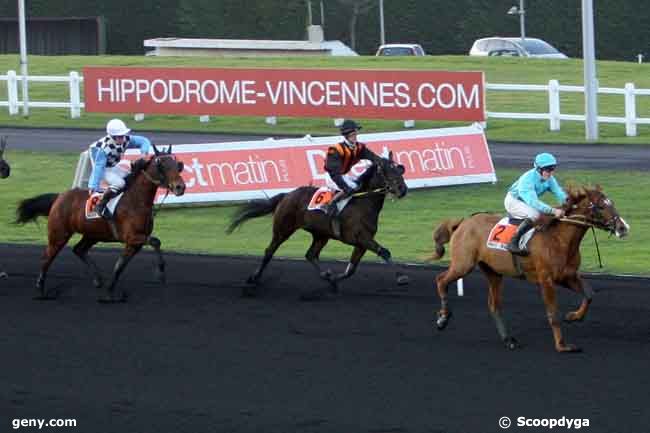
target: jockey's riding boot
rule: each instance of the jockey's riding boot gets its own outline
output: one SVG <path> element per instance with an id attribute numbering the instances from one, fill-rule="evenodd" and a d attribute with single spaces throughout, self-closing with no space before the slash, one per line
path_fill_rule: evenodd
<path id="1" fill-rule="evenodd" d="M 519 247 L 519 243 L 521 236 L 533 227 L 533 221 L 530 219 L 524 219 L 520 224 L 516 232 L 513 236 L 510 242 L 507 246 L 508 251 L 509 251 L 513 254 L 524 256 L 527 256 L 529 253 L 527 249 L 522 249 Z"/>
<path id="2" fill-rule="evenodd" d="M 327 207 L 326 212 L 330 220 L 330 225 L 335 236 L 335 237 L 340 238 L 341 234 L 340 221 L 338 215 L 338 208 L 337 203 L 345 196 L 345 192 L 339 190 L 335 195 L 330 202 Z"/>
<path id="3" fill-rule="evenodd" d="M 95 210 L 104 219 L 110 220 L 114 217 L 107 207 L 108 202 L 114 197 L 116 196 L 116 192 L 111 189 L 107 189 L 104 193 L 100 201 L 96 206 Z"/>

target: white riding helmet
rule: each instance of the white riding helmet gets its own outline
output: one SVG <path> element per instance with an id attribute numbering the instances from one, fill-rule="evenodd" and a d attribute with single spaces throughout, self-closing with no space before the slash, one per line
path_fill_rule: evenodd
<path id="1" fill-rule="evenodd" d="M 122 120 L 118 119 L 112 119 L 107 123 L 106 130 L 108 135 L 113 136 L 122 136 L 127 135 L 130 131 Z"/>

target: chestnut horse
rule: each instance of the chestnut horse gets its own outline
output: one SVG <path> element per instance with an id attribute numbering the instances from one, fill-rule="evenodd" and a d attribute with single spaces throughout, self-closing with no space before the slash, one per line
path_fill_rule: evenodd
<path id="1" fill-rule="evenodd" d="M 54 299 L 56 294 L 48 294 L 45 285 L 46 276 L 51 263 L 73 234 L 78 233 L 82 234 L 81 240 L 74 246 L 73 251 L 87 267 L 93 276 L 93 281 L 96 288 L 100 289 L 103 285 L 102 277 L 96 264 L 88 255 L 88 251 L 98 242 L 120 242 L 125 244 L 125 248 L 115 264 L 109 285 L 104 295 L 99 298 L 99 302 L 118 302 L 126 300 L 127 294 L 123 291 L 119 297 L 114 290 L 119 277 L 131 259 L 145 245 L 150 245 L 155 249 L 158 256 L 158 271 L 164 275 L 164 263 L 160 250 L 160 240 L 150 235 L 153 229 L 153 204 L 157 190 L 161 185 L 179 197 L 185 190 L 185 184 L 180 174 L 184 166 L 171 153 L 171 146 L 165 151 L 160 151 L 154 146 L 155 154 L 147 159 L 140 159 L 132 162 L 125 192 L 119 203 L 112 221 L 108 221 L 103 218 L 87 219 L 85 215 L 85 204 L 89 197 L 89 190 L 77 188 L 59 194 L 55 193 L 44 194 L 21 201 L 16 211 L 16 223 L 24 223 L 35 220 L 39 216 L 48 216 L 48 243 L 41 262 L 41 270 L 36 283 L 38 293 L 36 299 Z"/>
<path id="2" fill-rule="evenodd" d="M 447 297 L 447 288 L 450 283 L 470 273 L 477 264 L 487 278 L 489 284 L 488 309 L 496 324 L 497 330 L 507 348 L 514 349 L 519 345 L 510 334 L 501 316 L 501 296 L 503 275 L 524 278 L 540 287 L 549 323 L 552 329 L 556 349 L 559 353 L 580 351 L 577 346 L 565 343 L 562 337 L 556 298 L 555 284 L 560 285 L 581 294 L 583 298 L 580 308 L 567 314 L 564 320 L 571 322 L 583 320 L 591 303 L 593 292 L 578 272 L 581 261 L 579 246 L 587 230 L 592 226 L 614 234 L 619 238 L 628 234 L 629 226 L 620 216 L 613 203 L 598 186 L 594 188 L 569 188 L 567 201 L 563 206 L 566 217 L 559 219 L 546 219 L 528 243 L 530 254 L 526 257 L 514 257 L 510 252 L 488 248 L 486 244 L 490 231 L 500 219 L 499 215 L 480 213 L 467 218 L 444 220 L 433 233 L 435 248 L 434 259 L 440 259 L 445 253 L 444 243 L 450 242 L 452 254 L 449 268 L 436 276 L 437 289 L 441 304 L 436 323 L 439 331 L 446 327 L 451 315 Z M 515 266 L 515 260 L 519 260 L 519 266 Z"/>
<path id="3" fill-rule="evenodd" d="M 227 232 L 231 233 L 234 229 L 249 219 L 273 213 L 273 236 L 260 266 L 246 281 L 250 284 L 257 284 L 264 270 L 280 245 L 292 236 L 295 231 L 302 228 L 312 234 L 312 243 L 306 254 L 306 258 L 313 266 L 322 278 L 330 283 L 332 292 L 336 292 L 338 282 L 353 275 L 361 259 L 367 250 L 374 252 L 387 263 L 392 265 L 391 252 L 373 239 L 378 229 L 378 217 L 383 207 L 386 195 L 390 193 L 399 198 L 405 197 L 408 189 L 403 178 L 404 167 L 393 162 L 391 151 L 388 159 L 382 159 L 380 163 L 371 165 L 359 178 L 359 190 L 339 215 L 341 226 L 341 235 L 338 239 L 332 229 L 329 216 L 319 210 L 308 210 L 308 205 L 317 188 L 310 186 L 300 187 L 289 193 L 283 193 L 266 200 L 257 200 L 241 206 L 233 217 Z M 334 276 L 330 270 L 322 271 L 319 262 L 319 254 L 330 239 L 335 239 L 355 247 L 345 272 Z M 397 284 L 406 284 L 409 277 L 397 271 Z M 257 293 L 253 287 L 248 287 L 244 289 L 244 296 L 253 296 Z"/>

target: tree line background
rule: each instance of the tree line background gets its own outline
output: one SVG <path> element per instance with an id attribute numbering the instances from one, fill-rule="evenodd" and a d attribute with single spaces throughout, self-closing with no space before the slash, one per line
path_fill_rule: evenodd
<path id="1" fill-rule="evenodd" d="M 361 54 L 374 54 L 380 41 L 379 0 L 258 0 L 142 0 L 138 2 L 126 0 L 25 0 L 27 17 L 60 17 L 103 16 L 106 20 L 107 52 L 111 54 L 140 54 L 144 53 L 143 40 L 158 37 L 300 40 L 306 38 L 307 3 L 311 2 L 313 24 L 324 24 L 325 39 L 343 41 Z M 518 0 L 384 0 L 384 15 L 386 42 L 420 43 L 428 54 L 467 54 L 474 39 L 487 36 L 520 36 L 519 17 L 505 14 L 511 6 L 520 4 Z M 597 59 L 634 61 L 638 53 L 650 56 L 650 9 L 644 8 L 639 0 L 594 0 Z M 581 0 L 526 0 L 526 35 L 546 40 L 571 57 L 582 56 Z M 0 17 L 17 17 L 17 0 L 0 0 Z M 319 15 L 323 3 L 324 17 Z"/>

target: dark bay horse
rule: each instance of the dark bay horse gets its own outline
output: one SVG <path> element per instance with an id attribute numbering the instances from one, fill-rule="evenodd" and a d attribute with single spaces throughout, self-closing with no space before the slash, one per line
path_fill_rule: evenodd
<path id="1" fill-rule="evenodd" d="M 561 333 L 555 285 L 560 285 L 581 294 L 583 298 L 580 308 L 567 314 L 564 320 L 571 322 L 583 320 L 591 303 L 593 291 L 579 274 L 581 259 L 579 246 L 587 230 L 591 227 L 599 228 L 623 238 L 629 231 L 629 226 L 620 216 L 613 203 L 603 192 L 599 186 L 592 188 L 569 188 L 567 201 L 563 207 L 567 217 L 547 220 L 528 243 L 529 256 L 520 258 L 520 274 L 510 252 L 487 248 L 486 244 L 490 231 L 500 219 L 499 215 L 480 213 L 470 217 L 443 221 L 434 232 L 435 253 L 432 258 L 439 259 L 445 254 L 444 244 L 450 242 L 452 252 L 450 267 L 436 276 L 437 290 L 441 303 L 436 324 L 440 331 L 446 327 L 451 314 L 447 298 L 447 285 L 472 271 L 477 264 L 487 278 L 489 285 L 488 304 L 489 312 L 495 321 L 498 333 L 508 348 L 513 349 L 519 344 L 510 335 L 501 316 L 501 296 L 503 275 L 524 278 L 540 287 L 548 320 L 552 330 L 556 351 L 561 352 L 572 352 L 579 351 L 577 346 L 565 343 Z"/>
<path id="2" fill-rule="evenodd" d="M 337 291 L 337 282 L 353 275 L 361 259 L 367 250 L 374 252 L 387 263 L 392 265 L 390 251 L 379 244 L 374 238 L 378 228 L 378 219 L 388 192 L 399 198 L 405 197 L 408 189 L 403 178 L 404 167 L 393 162 L 391 152 L 388 159 L 382 159 L 380 163 L 371 165 L 359 178 L 359 190 L 339 215 L 341 226 L 341 235 L 338 239 L 332 229 L 329 218 L 324 212 L 306 209 L 317 188 L 310 186 L 299 187 L 291 192 L 279 194 L 269 199 L 253 201 L 241 206 L 233 217 L 227 232 L 231 233 L 234 229 L 249 219 L 273 213 L 273 235 L 260 266 L 246 281 L 250 284 L 256 284 L 279 246 L 293 235 L 295 231 L 301 228 L 311 233 L 313 240 L 306 254 L 306 258 L 318 272 L 319 276 L 330 283 L 333 292 Z M 336 239 L 344 243 L 354 246 L 348 266 L 343 273 L 333 275 L 330 270 L 322 271 L 319 262 L 319 254 L 330 239 Z M 397 284 L 405 284 L 409 281 L 407 276 L 397 272 Z M 254 287 L 249 287 L 244 290 L 244 295 L 251 296 L 256 294 Z"/>
<path id="3" fill-rule="evenodd" d="M 0 138 L 0 178 L 4 179 L 5 178 L 9 177 L 10 173 L 10 166 L 4 158 L 4 154 L 7 144 L 7 138 L 8 137 L 4 136 Z"/>
<path id="4" fill-rule="evenodd" d="M 85 204 L 89 196 L 88 190 L 76 188 L 59 194 L 55 193 L 44 194 L 21 201 L 16 211 L 16 223 L 24 223 L 35 220 L 39 216 L 48 216 L 48 244 L 42 258 L 41 269 L 36 285 L 38 290 L 37 299 L 53 299 L 57 294 L 48 294 L 45 285 L 47 272 L 54 259 L 73 234 L 78 233 L 82 234 L 81 240 L 74 246 L 73 251 L 83 262 L 92 274 L 94 285 L 101 289 L 103 285 L 102 277 L 96 264 L 88 255 L 88 251 L 98 242 L 120 242 L 125 244 L 125 248 L 115 264 L 109 285 L 104 295 L 98 299 L 102 302 L 117 302 L 126 300 L 126 291 L 118 296 L 114 290 L 119 277 L 131 259 L 145 245 L 151 245 L 158 253 L 158 267 L 160 272 L 164 274 L 164 263 L 160 250 L 160 241 L 150 235 L 153 229 L 153 204 L 158 187 L 164 187 L 179 197 L 185 190 L 185 184 L 180 174 L 184 166 L 171 153 L 171 146 L 165 151 L 160 151 L 154 146 L 155 155 L 148 158 L 134 161 L 131 165 L 131 173 L 127 179 L 127 188 L 114 214 L 114 223 L 101 218 L 88 220 L 85 215 Z"/>

